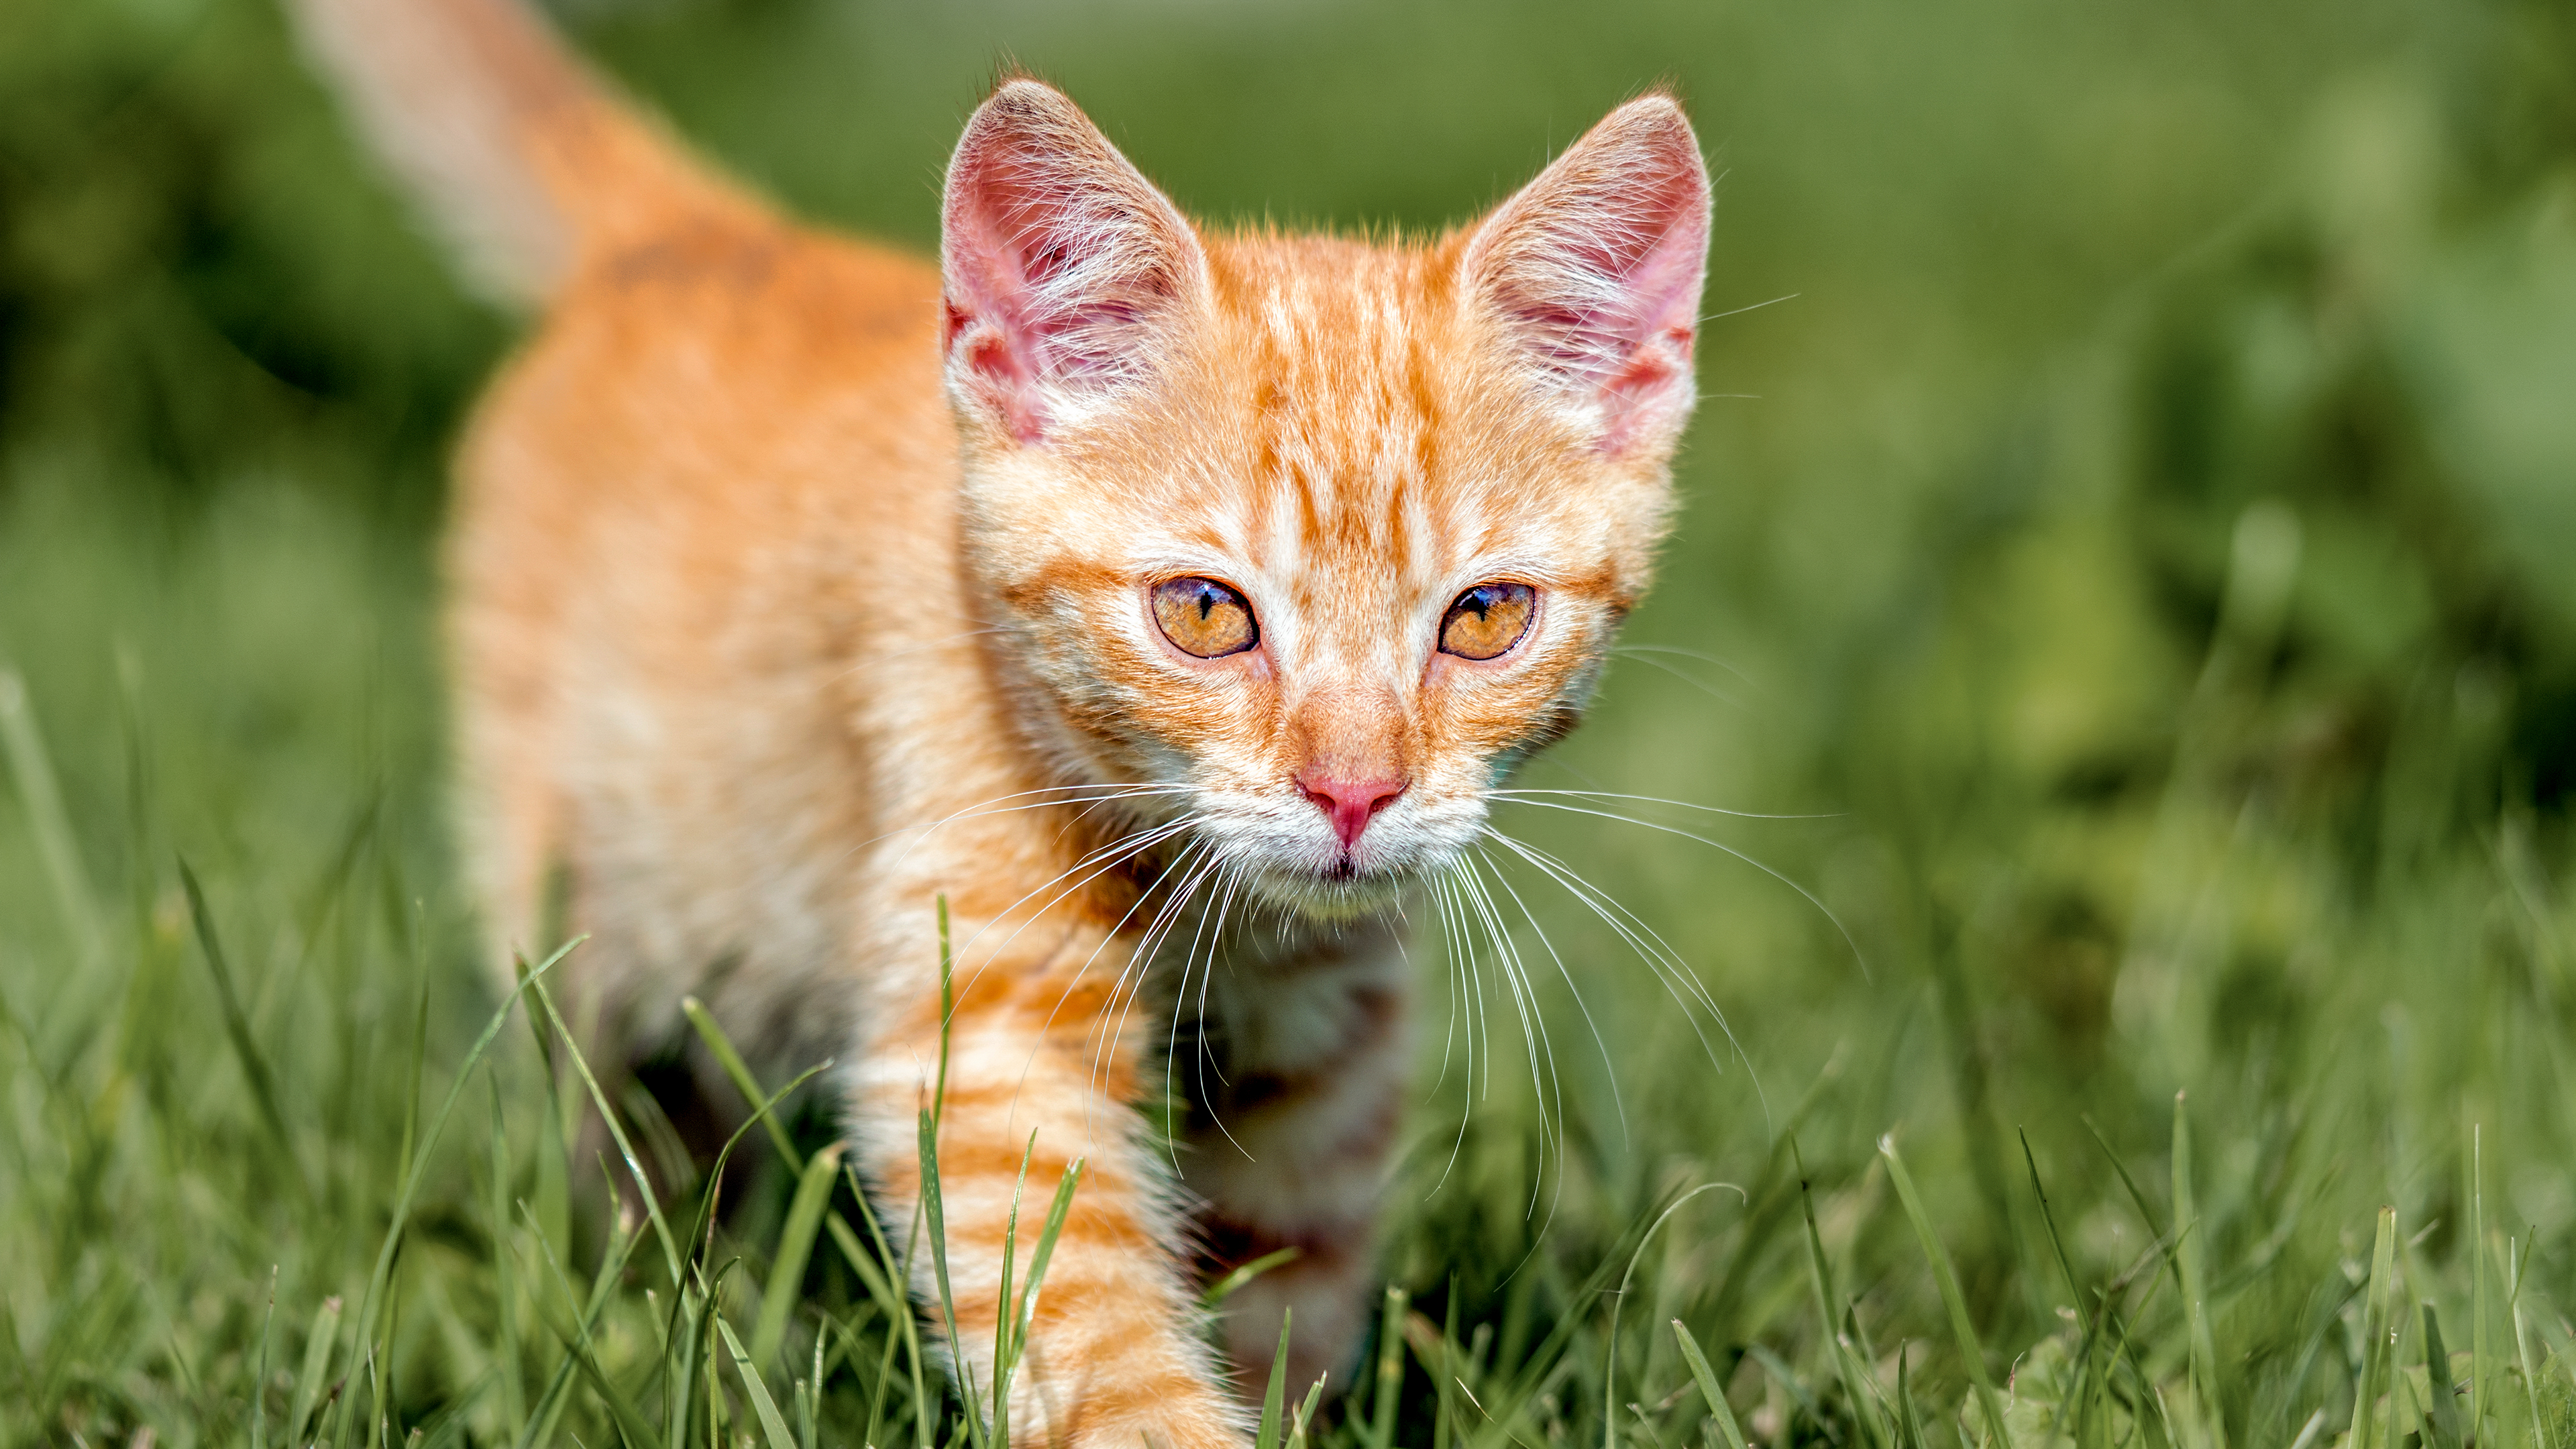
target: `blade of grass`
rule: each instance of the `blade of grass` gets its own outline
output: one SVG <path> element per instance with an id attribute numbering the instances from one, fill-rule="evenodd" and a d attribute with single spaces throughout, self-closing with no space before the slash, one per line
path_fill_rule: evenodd
<path id="1" fill-rule="evenodd" d="M 269 1388 L 269 1352 L 276 1302 L 278 1268 L 273 1264 L 271 1285 L 261 1330 L 255 1375 L 252 1390 L 252 1417 L 250 1429 L 250 1449 L 267 1449 L 266 1411 Z"/>
<path id="2" fill-rule="evenodd" d="M 542 977 L 586 938 L 576 937 L 547 958 L 545 962 L 521 976 L 518 986 L 502 1000 L 461 1061 L 455 1079 L 427 1133 L 412 1155 L 360 1304 L 351 1366 L 354 1371 L 356 1354 L 372 1340 L 373 1315 L 388 1282 L 397 1249 L 403 1238 L 411 1209 L 431 1154 L 468 1080 L 525 992 L 535 991 L 541 1002 L 546 1000 Z"/>
<path id="3" fill-rule="evenodd" d="M 765 1094 L 737 1049 L 697 998 L 692 995 L 683 998 L 681 1006 L 685 1016 L 747 1103 L 757 1108 L 765 1099 Z M 766 1129 L 774 1147 L 794 1172 L 802 1173 L 806 1166 L 784 1127 L 770 1111 L 760 1110 L 756 1118 Z"/>
<path id="4" fill-rule="evenodd" d="M 1019 1300 L 1009 1368 L 1015 1369 L 1024 1352 L 1037 1310 L 1039 1295 L 1053 1254 L 1087 1163 L 1087 1159 L 1077 1158 L 1069 1163 L 1061 1179 L 1033 1252 L 1029 1270 Z"/>
<path id="5" fill-rule="evenodd" d="M 1232 1294 L 1263 1274 L 1294 1261 L 1302 1255 L 1303 1249 L 1295 1245 L 1290 1245 L 1240 1265 L 1212 1283 L 1201 1295 L 1200 1306 L 1203 1310 L 1213 1310 Z"/>
<path id="6" fill-rule="evenodd" d="M 2440 1329 L 2435 1305 L 2427 1302 L 2421 1305 L 2424 1351 L 2427 1375 L 2426 1441 L 2430 1449 L 2462 1449 L 2463 1439 L 2454 1393 L 2449 1354 Z"/>
<path id="7" fill-rule="evenodd" d="M 306 1420 L 316 1407 L 333 1353 L 342 1312 L 342 1301 L 335 1296 L 326 1298 L 318 1310 L 308 1335 L 303 1363 L 300 1369 L 286 1425 L 289 1443 L 305 1443 Z"/>
<path id="8" fill-rule="evenodd" d="M 738 1378 L 752 1404 L 769 1449 L 798 1449 L 798 1441 L 789 1429 L 762 1380 L 761 1372 L 754 1357 L 747 1353 L 730 1326 L 719 1316 L 715 1321 L 717 1330 L 732 1360 Z M 823 1180 L 828 1183 L 830 1179 L 827 1172 Z"/>
<path id="9" fill-rule="evenodd" d="M 632 1253 L 641 1240 L 646 1227 L 639 1222 L 623 1234 L 611 1230 L 609 1251 L 603 1256 L 570 1343 L 587 1346 Z M 531 1412 L 529 1423 L 516 1441 L 516 1449 L 530 1449 L 537 1444 L 551 1441 L 555 1427 L 568 1404 L 568 1389 L 577 1366 L 575 1352 L 569 1347 Z M 529 1220 L 542 1255 L 568 1305 L 581 1304 L 532 1209 L 522 1203 L 521 1212 Z"/>
<path id="10" fill-rule="evenodd" d="M 771 1364 L 782 1347 L 789 1319 L 799 1298 L 813 1244 L 836 1182 L 840 1145 L 835 1144 L 819 1152 L 805 1164 L 781 1234 L 778 1252 L 772 1263 L 752 1341 L 752 1362 L 763 1365 Z"/>
<path id="11" fill-rule="evenodd" d="M 2487 1240 L 2483 1209 L 2482 1126 L 2472 1124 L 2469 1191 L 2471 1227 L 2469 1254 L 2471 1357 L 2468 1438 L 2489 1443 L 2485 1421 L 2489 1411 L 2488 1390 L 2493 1352 L 2489 1323 Z"/>
<path id="12" fill-rule="evenodd" d="M 2527 1268 L 2527 1256 L 2520 1261 L 2515 1258 L 2512 1243 L 2507 1241 L 2507 1261 L 2515 1266 L 2505 1306 L 2514 1331 L 2517 1357 L 2522 1372 L 2522 1393 L 2529 1415 L 2532 1449 L 2549 1449 L 2543 1427 L 2539 1398 L 2540 1380 L 2533 1360 L 2519 1300 L 2524 1274 Z"/>
<path id="13" fill-rule="evenodd" d="M 2191 1139 L 2184 1092 L 2175 1093 L 2171 1152 L 2175 1215 L 2175 1247 L 2189 1329 L 2189 1349 L 2193 1395 L 2214 1449 L 2226 1449 L 2224 1417 L 2217 1395 L 2214 1347 L 2207 1315 L 2205 1281 L 2205 1233 L 2200 1231 L 2192 1168 Z"/>
<path id="14" fill-rule="evenodd" d="M 2365 1315 L 2364 1358 L 2360 1378 L 2355 1387 L 2354 1416 L 2346 1440 L 2347 1449 L 2374 1449 L 2375 1405 L 2380 1395 L 2382 1371 L 2390 1356 L 2384 1341 L 2390 1337 L 2389 1305 L 2395 1246 L 2395 1208 L 2383 1206 L 2378 1217 Z"/>
<path id="15" fill-rule="evenodd" d="M 2069 1292 L 2081 1325 L 2074 1367 L 2075 1378 L 2068 1387 L 2068 1397 L 2074 1399 L 2075 1409 L 2070 1435 L 2079 1449 L 2087 1445 L 2086 1429 L 2091 1425 L 2095 1395 L 2086 1389 L 2098 1381 L 2093 1371 L 2100 1316 L 2083 1316 L 2084 1294 L 2065 1248 L 2025 1129 L 2018 1133 L 2043 1228 L 2056 1264 Z M 1915 1442 L 1907 1449 L 1919 1449 L 1920 1432 L 1918 1427 L 1907 1431 Z M 1903 1363 L 1900 1359 L 1900 1399 L 1904 1398 Z"/>
<path id="16" fill-rule="evenodd" d="M 1617 1449 L 1617 1364 L 1619 1329 L 1619 1312 L 1629 1291 L 1637 1265 L 1657 1232 L 1683 1207 L 1700 1196 L 1731 1184 L 1704 1183 L 1679 1195 L 1656 1216 L 1631 1252 L 1617 1292 L 1609 1298 L 1610 1312 L 1606 1336 L 1603 1386 L 1604 1402 L 1603 1449 Z"/>
<path id="17" fill-rule="evenodd" d="M 1747 1443 L 1708 1361 L 1682 1321 L 1676 1318 L 1671 1324 L 1685 1361 L 1718 1428 L 1724 1449 L 1748 1449 Z"/>
<path id="18" fill-rule="evenodd" d="M 567 1058 L 584 1085 L 638 1192 L 640 1202 L 656 1235 L 676 1294 L 684 1295 L 690 1290 L 683 1269 L 683 1255 L 671 1234 L 652 1184 L 625 1130 L 581 1052 L 575 1035 L 563 1018 L 541 978 L 542 972 L 531 972 L 522 987 L 534 994 L 547 1020 L 564 1047 Z"/>
<path id="19" fill-rule="evenodd" d="M 225 1030 L 264 1123 L 290 1169 L 290 1182 L 301 1201 L 312 1202 L 312 1191 L 277 1096 L 273 1074 L 254 1037 L 198 880 L 183 857 L 177 864 L 197 937 L 217 989 Z"/>
<path id="20" fill-rule="evenodd" d="M 1898 1380 L 1897 1389 L 1899 1436 L 1903 1449 L 1930 1449 L 1918 1410 L 1910 1389 L 1910 1364 L 1905 1345 L 1900 1344 L 1898 1351 Z"/>
<path id="21" fill-rule="evenodd" d="M 1255 1449 L 1280 1449 L 1280 1433 L 1285 1391 L 1286 1370 L 1294 1310 L 1283 1309 L 1281 1331 L 1266 1389 L 1256 1434 Z"/>
<path id="22" fill-rule="evenodd" d="M 1976 1390 L 1977 1401 L 1999 1449 L 2011 1444 L 2001 1407 L 1954 1271 L 1891 1137 L 1881 1137 L 1880 1150 L 1905 1211 L 1933 1268 L 1936 1282 Z"/>
<path id="23" fill-rule="evenodd" d="M 0 747 L 6 750 L 33 840 L 80 961 L 86 963 L 99 952 L 105 936 L 95 897 L 80 858 L 76 840 L 21 676 L 11 667 L 0 665 Z"/>
<path id="24" fill-rule="evenodd" d="M 1383 1315 L 1378 1344 L 1372 1420 L 1367 1440 L 1372 1449 L 1392 1449 L 1394 1421 L 1402 1384 L 1403 1366 L 1402 1327 L 1409 1297 L 1403 1288 L 1390 1284 L 1385 1291 Z"/>
<path id="25" fill-rule="evenodd" d="M 491 1109 L 491 1210 L 493 1217 L 493 1258 L 496 1335 L 502 1422 L 507 1433 L 514 1438 L 526 1428 L 526 1404 L 517 1321 L 517 1294 L 509 1238 L 511 1230 L 508 1189 L 510 1164 L 502 1098 L 497 1076 L 487 1076 Z"/>
<path id="26" fill-rule="evenodd" d="M 1329 1376 L 1329 1372 L 1319 1376 L 1293 1414 L 1286 1449 L 1308 1449 L 1308 1432 L 1317 1408 L 1321 1401 Z"/>
<path id="27" fill-rule="evenodd" d="M 1876 1394 L 1862 1385 L 1864 1371 L 1852 1361 L 1852 1353 L 1839 1330 L 1834 1288 L 1802 1156 L 1793 1138 L 1789 1145 L 1798 1180 L 1809 1260 L 1811 1286 L 1820 1320 L 1825 1346 L 1843 1386 L 1854 1417 L 1874 1444 L 1884 1444 L 1887 1436 L 1871 1407 Z"/>
<path id="28" fill-rule="evenodd" d="M 1006 1219 L 996 1314 L 993 1366 L 991 1436 L 998 1445 L 1009 1445 L 1007 1373 L 1014 1356 L 1012 1349 L 1013 1312 L 1012 1285 L 1016 1254 L 1017 1222 L 1029 1166 L 1034 1154 L 1036 1133 L 1033 1129 L 1024 1148 Z"/>
<path id="29" fill-rule="evenodd" d="M 960 1345 L 945 1242 L 944 1219 L 937 1156 L 937 1116 L 929 1107 L 922 1108 L 918 1119 L 920 1194 L 929 1240 L 939 1304 L 951 1346 Z M 976 1393 L 962 1352 L 956 1362 L 970 1442 L 980 1449 L 986 1442 L 986 1428 L 976 1404 Z"/>

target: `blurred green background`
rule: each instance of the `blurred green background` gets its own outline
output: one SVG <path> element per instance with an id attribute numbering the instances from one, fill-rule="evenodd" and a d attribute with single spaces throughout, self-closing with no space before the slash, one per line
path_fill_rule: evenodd
<path id="1" fill-rule="evenodd" d="M 1454 1072 L 1426 1110 L 1389 1271 L 1503 1325 L 1531 1242 L 1584 1270 L 1664 1190 L 1718 1176 L 1753 1190 L 1739 1218 L 1714 1210 L 1657 1300 L 1737 1346 L 1779 1334 L 1802 1280 L 1778 1150 L 1793 1117 L 1810 1176 L 1849 1210 L 1824 1233 L 1882 1342 L 1947 1332 L 1871 1149 L 1893 1130 L 1946 1224 L 1978 1314 L 2005 1355 L 2058 1329 L 2017 1129 L 2067 1188 L 2058 1218 L 2084 1268 L 2118 1269 L 2148 1241 L 2084 1119 L 2159 1184 L 2179 1089 L 2201 1122 L 2209 1251 L 2228 1271 L 2224 1423 L 2270 1443 L 2334 1393 L 2297 1353 L 2384 1201 L 2427 1255 L 2422 1293 L 2458 1296 L 2466 1199 L 2535 1249 L 2533 1298 L 2576 1304 L 2571 809 L 2576 809 L 2576 9 L 2540 0 L 1453 4 L 1135 0 L 1099 4 L 588 0 L 556 11 L 580 44 L 712 155 L 808 217 L 931 248 L 945 150 L 997 66 L 1013 60 L 1062 85 L 1195 216 L 1334 228 L 1448 226 L 1498 199 L 1612 104 L 1657 81 L 1678 86 L 1722 175 L 1680 528 L 1590 724 L 1522 782 L 1818 818 L 1752 821 L 1624 801 L 1649 827 L 1509 806 L 1499 821 L 1570 859 L 1687 957 L 1733 1031 L 1708 1052 L 1638 955 L 1561 895 L 1521 888 L 1582 990 L 1607 1052 L 1549 983 L 1562 1124 L 1493 988 L 1495 1078 L 1462 1140 Z M 384 1070 L 431 975 L 433 1062 L 489 1007 L 446 856 L 431 557 L 447 444 L 518 324 L 465 296 L 304 70 L 265 0 L 13 0 L 0 7 L 0 658 L 26 681 L 0 838 L 0 996 L 12 1028 L 5 1304 L 19 1380 L 106 1422 L 183 1379 L 163 1341 L 240 1356 L 249 1302 L 295 1216 L 225 1153 L 255 1127 L 176 888 L 179 855 L 204 874 L 298 1134 L 351 1145 L 401 1118 L 402 1082 Z M 382 1216 L 357 1189 L 285 1270 L 309 1306 L 372 1252 Z M 379 1144 L 346 1147 L 354 1178 L 389 1174 Z"/>

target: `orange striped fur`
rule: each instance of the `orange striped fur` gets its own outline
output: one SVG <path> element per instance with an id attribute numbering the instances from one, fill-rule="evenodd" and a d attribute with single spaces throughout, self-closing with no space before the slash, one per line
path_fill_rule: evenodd
<path id="1" fill-rule="evenodd" d="M 1024 1443 L 1236 1445 L 1283 1309 L 1295 1309 L 1297 1386 L 1344 1361 L 1366 1300 L 1371 1228 L 1408 1077 L 1400 905 L 1474 839 L 1503 772 L 1572 726 L 1664 524 L 1670 455 L 1686 415 L 1709 187 L 1687 122 L 1662 95 L 1624 105 L 1482 222 L 1434 239 L 1376 242 L 1195 226 L 1053 89 L 1013 79 L 975 111 L 950 169 L 939 264 L 804 229 L 707 173 L 604 91 L 508 0 L 296 0 L 312 48 L 489 287 L 542 308 L 535 331 L 484 400 L 461 447 L 448 561 L 470 852 L 496 945 L 531 944 L 550 876 L 563 871 L 587 946 L 569 966 L 606 1051 L 634 1059 L 673 1040 L 687 993 L 772 1061 L 834 1057 L 848 1135 L 882 1208 L 901 1220 L 917 1187 L 912 1134 L 941 1034 L 933 901 L 953 904 L 958 983 L 940 1158 L 965 1365 L 986 1384 L 1001 1235 L 1024 1148 L 1041 1183 L 1078 1156 L 1090 1167 L 1053 1265 L 1011 1423 Z M 1287 1244 L 1304 1255 L 1234 1295 L 1212 1336 L 1195 1311 L 1198 1277 Z M 1192 1099 L 1185 1142 L 1155 1139 L 1131 1105 L 1164 1089 Z"/>

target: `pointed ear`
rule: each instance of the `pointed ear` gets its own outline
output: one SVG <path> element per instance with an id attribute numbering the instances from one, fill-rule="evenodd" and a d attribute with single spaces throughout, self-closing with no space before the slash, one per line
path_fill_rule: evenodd
<path id="1" fill-rule="evenodd" d="M 1478 227 L 1462 255 L 1467 285 L 1502 325 L 1516 356 L 1595 434 L 1605 455 L 1673 445 L 1696 397 L 1691 363 L 1710 221 L 1710 186 L 1694 133 L 1674 100 L 1655 94 L 1616 109 Z"/>
<path id="2" fill-rule="evenodd" d="M 1207 284 L 1205 255 L 1190 224 L 1107 140 L 1068 98 L 1039 82 L 1019 78 L 1003 85 L 971 117 L 947 173 L 943 211 L 944 312 L 942 342 L 950 388 L 963 405 L 988 412 L 1015 440 L 1031 444 L 1154 370 L 1176 324 L 1203 301 Z"/>

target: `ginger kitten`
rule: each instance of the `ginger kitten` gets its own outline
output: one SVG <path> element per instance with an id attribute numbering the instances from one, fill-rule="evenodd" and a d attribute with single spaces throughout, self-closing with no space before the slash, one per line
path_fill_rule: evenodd
<path id="1" fill-rule="evenodd" d="M 1448 868 L 1483 828 L 1489 788 L 1575 721 L 1664 526 L 1670 455 L 1687 416 L 1710 187 L 1687 120 L 1660 94 L 1623 105 L 1487 218 L 1437 239 L 1380 243 L 1194 226 L 1056 90 L 1012 79 L 975 110 L 947 171 L 940 264 L 802 228 L 709 174 L 610 96 L 509 0 L 296 0 L 307 36 L 372 136 L 489 286 L 542 312 L 462 441 L 452 537 L 453 647 L 474 867 L 497 946 L 530 945 L 549 876 L 568 875 L 574 924 L 595 938 L 566 965 L 616 1061 L 673 1041 L 687 993 L 774 1061 L 832 1058 L 847 1138 L 881 1212 L 903 1222 L 916 1192 L 915 1126 L 941 1029 L 933 901 L 952 903 L 957 987 L 940 1154 L 963 1363 L 987 1385 L 1005 1212 L 1031 1133 L 1037 1184 L 1086 1159 L 1011 1408 L 1022 1443 L 1235 1445 L 1289 1306 L 1297 1388 L 1342 1361 L 1363 1321 L 1377 1201 L 1407 1084 L 1406 979 L 1394 919 L 1408 885 Z M 1177 1024 L 1194 1126 L 1172 1149 L 1130 1107 L 1160 1089 Z M 1195 1280 L 1287 1245 L 1303 1253 L 1232 1296 L 1210 1352 Z"/>

